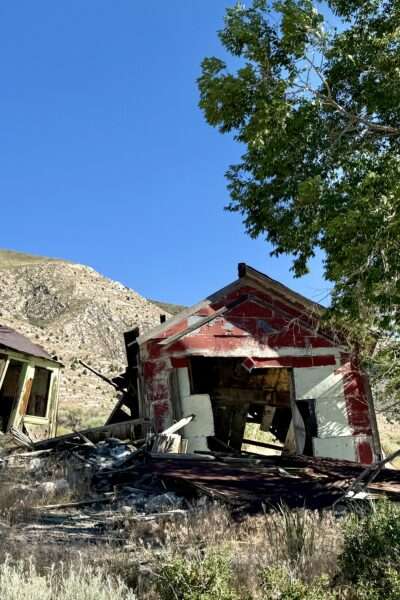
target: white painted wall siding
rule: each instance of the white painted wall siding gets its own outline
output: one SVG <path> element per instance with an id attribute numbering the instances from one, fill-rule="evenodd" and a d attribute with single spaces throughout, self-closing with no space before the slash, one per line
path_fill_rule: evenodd
<path id="1" fill-rule="evenodd" d="M 178 383 L 182 415 L 186 416 L 190 414 L 194 414 L 195 418 L 191 423 L 184 428 L 183 437 L 188 440 L 188 453 L 193 452 L 196 450 L 208 450 L 207 437 L 215 435 L 213 411 L 210 396 L 207 394 L 191 394 L 188 368 L 185 367 L 177 369 L 178 373 Z"/>
<path id="2" fill-rule="evenodd" d="M 350 439 L 346 443 L 345 436 L 351 438 L 353 431 L 348 421 L 346 402 L 342 374 L 337 372 L 335 365 L 330 366 L 303 368 L 294 369 L 296 399 L 315 399 L 315 410 L 318 429 L 318 438 L 314 438 L 314 447 L 316 455 L 337 458 L 345 458 L 349 460 L 355 460 L 355 451 L 354 446 Z M 342 450 L 337 448 L 342 446 Z"/>
<path id="3" fill-rule="evenodd" d="M 178 385 L 179 389 L 179 394 L 181 399 L 184 397 L 189 396 L 191 392 L 190 386 L 189 371 L 188 367 L 177 368 Z"/>
<path id="4" fill-rule="evenodd" d="M 208 450 L 207 437 L 215 435 L 213 414 L 210 396 L 206 394 L 189 395 L 181 399 L 184 414 L 196 414 L 195 419 L 188 425 L 184 428 L 183 437 L 188 440 L 188 452 L 193 452 L 196 450 Z"/>
<path id="5" fill-rule="evenodd" d="M 320 457 L 328 457 L 343 460 L 348 460 L 353 461 L 357 460 L 356 455 L 356 438 L 352 436 L 335 437 L 322 439 L 317 438 L 313 438 L 314 455 Z"/>
<path id="6" fill-rule="evenodd" d="M 330 390 L 332 386 L 337 386 L 341 380 L 341 376 L 334 376 L 334 372 L 337 367 L 333 365 L 327 366 L 300 368 L 295 368 L 294 371 L 296 399 L 298 400 L 303 399 L 318 398 L 324 395 Z M 336 387 L 336 393 L 338 391 Z"/>

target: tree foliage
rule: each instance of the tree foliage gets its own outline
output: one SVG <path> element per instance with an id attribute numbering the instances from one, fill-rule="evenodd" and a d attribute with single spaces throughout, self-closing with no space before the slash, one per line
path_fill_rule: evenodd
<path id="1" fill-rule="evenodd" d="M 222 44 L 232 56 L 231 65 L 217 57 L 205 58 L 199 80 L 200 104 L 208 123 L 223 133 L 230 133 L 245 148 L 240 163 L 231 166 L 227 173 L 230 198 L 229 210 L 242 212 L 247 231 L 252 237 L 263 236 L 273 245 L 273 254 L 293 254 L 293 271 L 298 277 L 307 272 L 308 263 L 318 249 L 324 252 L 325 277 L 334 283 L 332 309 L 351 323 L 367 323 L 376 330 L 390 332 L 400 328 L 400 3 L 395 0 L 332 0 L 328 1 L 330 17 L 326 6 L 311 0 L 253 0 L 251 7 L 239 4 L 227 9 L 224 26 L 219 35 Z M 332 19 L 338 25 L 334 28 L 327 22 Z"/>
<path id="2" fill-rule="evenodd" d="M 343 550 L 339 560 L 339 579 L 346 583 L 350 583 L 357 591 L 356 599 L 361 600 L 398 600 L 400 593 L 400 512 L 398 505 L 387 501 L 379 500 L 368 514 L 363 516 L 353 513 L 344 524 L 344 531 Z"/>

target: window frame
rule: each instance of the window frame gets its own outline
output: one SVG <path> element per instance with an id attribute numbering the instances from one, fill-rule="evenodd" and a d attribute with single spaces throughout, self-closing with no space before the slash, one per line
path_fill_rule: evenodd
<path id="1" fill-rule="evenodd" d="M 25 422 L 33 424 L 37 423 L 40 424 L 49 421 L 49 415 L 52 395 L 53 395 L 54 374 L 54 370 L 42 365 L 30 365 L 33 370 L 32 379 L 32 383 L 30 388 L 29 397 L 27 401 L 25 411 L 22 417 Z M 34 380 L 37 368 L 41 369 L 45 369 L 50 375 L 48 383 L 47 399 L 46 406 L 46 412 L 44 416 L 32 415 L 27 412 L 28 408 Z"/>
<path id="2" fill-rule="evenodd" d="M 8 431 L 15 426 L 24 389 L 26 384 L 27 366 L 27 362 L 17 355 L 13 353 L 7 353 L 7 360 L 1 376 L 0 385 L 0 391 L 2 387 L 10 365 L 13 361 L 21 364 L 21 371 L 19 376 L 18 387 L 18 392 L 13 404 L 8 423 L 7 430 Z"/>
<path id="3" fill-rule="evenodd" d="M 58 400 L 58 383 L 60 367 L 56 364 L 50 363 L 44 359 L 22 355 L 16 352 L 8 351 L 4 353 L 7 357 L 6 366 L 1 376 L 0 386 L 2 384 L 10 362 L 17 361 L 23 364 L 23 370 L 21 376 L 21 386 L 19 392 L 19 396 L 15 406 L 15 409 L 10 417 L 9 428 L 14 427 L 18 428 L 24 420 L 27 424 L 38 425 L 44 425 L 51 424 L 53 420 L 52 418 L 53 412 L 57 410 Z M 23 409 L 25 391 L 29 379 L 33 379 L 37 367 L 44 368 L 51 372 L 48 399 L 45 417 L 31 416 L 26 414 Z"/>

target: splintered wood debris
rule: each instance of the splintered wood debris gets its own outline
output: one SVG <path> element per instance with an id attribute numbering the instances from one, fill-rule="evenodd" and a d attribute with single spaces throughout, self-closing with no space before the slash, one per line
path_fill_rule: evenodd
<path id="1" fill-rule="evenodd" d="M 342 510 L 347 501 L 370 499 L 386 496 L 395 501 L 400 501 L 400 471 L 385 468 L 393 456 L 367 468 L 353 462 L 302 456 L 267 456 L 231 451 L 228 447 L 220 452 L 185 454 L 174 453 L 159 441 L 175 436 L 194 416 L 190 415 L 160 434 L 134 441 L 126 441 L 111 437 L 95 442 L 99 429 L 74 433 L 34 444 L 29 452 L 19 435 L 15 440 L 23 446 L 23 451 L 9 450 L 0 458 L 2 486 L 14 491 L 16 500 L 14 520 L 21 523 L 21 532 L 32 541 L 46 532 L 46 543 L 58 542 L 73 543 L 77 541 L 119 543 L 125 538 L 124 527 L 127 522 L 154 521 L 183 517 L 197 505 L 199 499 L 222 502 L 238 517 L 283 504 L 293 507 Z M 23 503 L 29 497 L 29 506 Z"/>

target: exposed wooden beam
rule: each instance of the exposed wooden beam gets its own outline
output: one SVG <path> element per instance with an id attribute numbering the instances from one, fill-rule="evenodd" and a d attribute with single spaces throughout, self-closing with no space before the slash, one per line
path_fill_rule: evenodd
<path id="1" fill-rule="evenodd" d="M 217 310 L 212 314 L 200 319 L 182 331 L 175 334 L 159 342 L 159 345 L 165 347 L 170 345 L 178 341 L 183 337 L 196 330 L 232 309 L 246 301 L 249 297 L 246 295 L 240 297 L 234 301 L 224 306 Z"/>
<path id="2" fill-rule="evenodd" d="M 249 439 L 243 438 L 242 443 L 245 444 L 271 449 L 283 451 L 284 447 L 279 445 L 267 443 Z"/>

